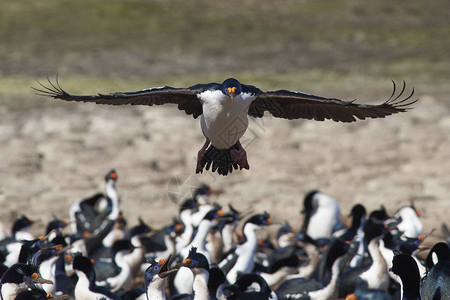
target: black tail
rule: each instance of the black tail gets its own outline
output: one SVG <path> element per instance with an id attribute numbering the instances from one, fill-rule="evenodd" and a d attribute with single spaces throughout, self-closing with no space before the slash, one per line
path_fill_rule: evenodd
<path id="1" fill-rule="evenodd" d="M 201 162 L 201 166 L 207 170 L 211 167 L 211 171 L 215 173 L 216 169 L 218 174 L 226 176 L 228 173 L 232 173 L 233 169 L 238 170 L 238 164 L 231 158 L 230 150 L 234 149 L 238 149 L 237 144 L 227 149 L 219 149 L 215 147 L 211 144 L 206 151 L 204 156 Z"/>

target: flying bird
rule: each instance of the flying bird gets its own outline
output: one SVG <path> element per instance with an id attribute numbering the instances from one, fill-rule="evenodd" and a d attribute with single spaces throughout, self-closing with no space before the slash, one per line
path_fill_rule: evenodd
<path id="1" fill-rule="evenodd" d="M 383 118 L 388 115 L 406 111 L 419 99 L 413 100 L 414 88 L 407 97 L 402 97 L 406 86 L 405 81 L 401 90 L 397 95 L 395 81 L 392 95 L 386 101 L 378 105 L 359 104 L 352 101 L 345 101 L 334 98 L 327 98 L 290 90 L 280 90 L 264 92 L 255 86 L 243 84 L 233 78 L 228 78 L 222 83 L 197 84 L 187 88 L 176 88 L 168 86 L 150 88 L 134 92 L 119 92 L 107 94 L 87 95 L 82 96 L 69 94 L 61 88 L 56 76 L 56 83 L 51 82 L 48 78 L 48 86 L 38 82 L 42 88 L 34 88 L 41 95 L 47 96 L 68 101 L 91 102 L 99 104 L 120 105 L 161 105 L 169 103 L 177 104 L 179 110 L 184 110 L 186 114 L 191 115 L 195 118 L 200 117 L 201 128 L 206 140 L 198 153 L 196 169 L 196 173 L 202 173 L 203 169 L 215 171 L 222 175 L 226 175 L 236 169 L 249 169 L 249 165 L 246 152 L 240 141 L 248 126 L 248 116 L 259 118 L 263 117 L 266 110 L 275 117 L 291 120 L 301 118 L 321 121 L 328 119 L 338 122 L 353 122 L 359 119 L 363 120 L 367 118 Z"/>

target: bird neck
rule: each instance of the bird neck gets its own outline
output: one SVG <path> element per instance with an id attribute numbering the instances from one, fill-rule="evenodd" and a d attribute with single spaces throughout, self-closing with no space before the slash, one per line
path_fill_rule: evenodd
<path id="1" fill-rule="evenodd" d="M 301 274 L 301 277 L 308 279 L 314 271 L 319 263 L 320 259 L 319 258 L 319 253 L 316 246 L 312 244 L 308 243 L 305 243 L 304 247 L 303 247 L 306 253 L 310 263 L 303 267 L 304 266 L 302 266 L 298 268 L 299 273 L 299 277 Z"/>
<path id="2" fill-rule="evenodd" d="M 136 269 L 144 259 L 145 251 L 144 247 L 143 247 L 139 238 L 139 236 L 134 236 L 131 240 L 132 243 L 134 247 L 135 247 L 131 253 L 125 254 L 124 258 L 127 263 L 131 268 L 134 272 Z"/>
<path id="3" fill-rule="evenodd" d="M 173 237 L 169 234 L 165 234 L 164 238 L 165 244 L 167 248 L 167 252 L 170 253 L 175 253 L 176 245 L 175 238 Z"/>
<path id="4" fill-rule="evenodd" d="M 362 230 L 362 228 L 359 228 L 356 235 L 356 240 L 359 242 L 357 251 L 356 252 L 350 263 L 350 267 L 359 267 L 362 263 L 364 258 L 365 250 L 364 234 Z"/>
<path id="5" fill-rule="evenodd" d="M 352 221 L 351 228 L 355 230 L 361 229 L 361 231 L 363 227 L 365 222 L 365 217 L 363 214 L 361 217 L 355 216 Z"/>
<path id="6" fill-rule="evenodd" d="M 212 226 L 212 222 L 208 220 L 204 220 L 199 224 L 197 232 L 190 246 L 194 246 L 199 248 L 200 249 L 205 249 L 206 238 L 209 231 L 211 230 Z"/>
<path id="7" fill-rule="evenodd" d="M 81 290 L 87 290 L 91 287 L 95 285 L 95 275 L 93 276 L 89 276 L 89 277 L 83 272 L 79 270 L 75 270 L 75 272 L 78 278 L 76 285 L 76 289 Z"/>
<path id="8" fill-rule="evenodd" d="M 28 285 L 24 282 L 23 282 L 19 284 L 11 283 L 6 283 L 2 284 L 1 289 L 1 299 L 15 299 L 16 295 L 22 291 L 26 290 L 28 289 Z"/>
<path id="9" fill-rule="evenodd" d="M 108 180 L 106 184 L 106 194 L 110 199 L 112 203 L 112 210 L 109 216 L 110 220 L 116 220 L 117 216 L 118 216 L 120 211 L 119 206 L 119 197 L 117 189 L 115 183 L 116 182 L 112 180 Z"/>
<path id="10" fill-rule="evenodd" d="M 40 263 L 39 267 L 40 275 L 44 278 L 52 281 L 55 282 L 56 263 L 59 258 L 61 258 L 58 256 L 54 256 L 47 259 Z M 52 284 L 44 284 L 43 286 L 46 291 L 50 289 L 51 289 L 52 293 L 54 292 L 54 285 Z"/>
<path id="11" fill-rule="evenodd" d="M 254 248 L 256 249 L 258 241 L 256 231 L 258 228 L 256 225 L 249 223 L 245 225 L 243 230 L 244 234 L 247 239 L 247 241 L 242 245 L 250 245 Z"/>
<path id="12" fill-rule="evenodd" d="M 323 289 L 312 292 L 309 293 L 310 298 L 313 299 L 327 299 L 336 298 L 337 294 L 337 290 L 338 282 L 340 271 L 340 262 L 342 261 L 342 257 L 340 257 L 333 263 L 332 270 L 332 276 L 330 281 L 327 286 L 326 285 Z"/>
<path id="13" fill-rule="evenodd" d="M 305 234 L 307 231 L 309 224 L 310 218 L 311 220 L 312 211 L 305 211 L 305 214 L 302 226 L 300 231 Z"/>
<path id="14" fill-rule="evenodd" d="M 208 212 L 213 208 L 211 205 L 207 204 L 203 204 L 198 207 L 198 211 L 192 214 L 191 217 L 191 224 L 196 227 L 197 226 L 203 221 L 203 219 Z"/>
<path id="15" fill-rule="evenodd" d="M 379 248 L 379 242 L 382 237 L 377 237 L 372 239 L 369 243 L 368 250 L 372 258 L 372 263 L 369 269 L 360 275 L 361 278 L 367 282 L 369 288 L 376 288 L 381 289 L 386 291 L 388 286 L 389 280 L 389 275 L 387 271 L 387 264 L 383 257 Z"/>
<path id="16" fill-rule="evenodd" d="M 226 224 L 222 230 L 222 234 L 223 248 L 223 253 L 225 253 L 229 251 L 229 250 L 233 248 L 233 234 L 235 230 L 236 226 L 233 222 L 232 224 Z"/>
<path id="17" fill-rule="evenodd" d="M 191 222 L 191 214 L 187 209 L 180 214 L 180 217 L 185 227 L 184 231 L 179 239 L 177 239 L 177 244 L 176 246 L 178 250 L 182 249 L 190 243 L 192 236 L 194 232 L 194 227 Z"/>
<path id="18" fill-rule="evenodd" d="M 148 300 L 165 300 L 166 298 L 165 292 L 166 284 L 166 280 L 162 278 L 161 277 L 160 279 L 158 275 L 154 275 L 159 278 L 156 278 L 151 282 L 150 283 L 147 287 L 146 293 L 147 297 Z"/>
<path id="19" fill-rule="evenodd" d="M 207 270 L 203 269 L 195 269 L 197 270 L 193 270 L 194 276 L 193 288 L 194 294 L 194 300 L 209 300 L 210 298 L 208 287 L 209 273 Z"/>

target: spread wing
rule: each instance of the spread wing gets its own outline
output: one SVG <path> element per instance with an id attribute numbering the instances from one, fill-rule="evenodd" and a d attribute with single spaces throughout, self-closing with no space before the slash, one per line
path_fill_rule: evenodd
<path id="1" fill-rule="evenodd" d="M 214 83 L 203 85 L 198 85 L 187 88 L 175 88 L 167 86 L 161 87 L 157 87 L 134 92 L 121 92 L 106 94 L 102 94 L 86 96 L 72 95 L 63 90 L 60 86 L 58 80 L 56 76 L 56 83 L 51 82 L 47 77 L 49 85 L 47 86 L 37 81 L 42 88 L 38 89 L 33 87 L 40 95 L 47 96 L 68 101 L 87 102 L 91 102 L 99 104 L 118 105 L 162 105 L 168 103 L 177 104 L 179 109 L 196 118 L 202 114 L 202 103 L 197 99 L 197 94 L 217 84 Z"/>
<path id="2" fill-rule="evenodd" d="M 333 98 L 326 98 L 293 91 L 282 90 L 265 92 L 260 94 L 251 104 L 249 108 L 248 114 L 254 117 L 263 117 L 265 111 L 269 112 L 275 117 L 290 119 L 296 119 L 300 118 L 311 119 L 322 121 L 326 119 L 330 119 L 337 122 L 353 122 L 358 119 L 373 118 L 383 118 L 388 115 L 406 111 L 419 99 L 411 100 L 414 93 L 414 88 L 407 97 L 402 98 L 406 85 L 404 81 L 402 90 L 396 96 L 396 86 L 394 81 L 394 87 L 391 97 L 383 103 L 378 105 L 370 105 L 354 103 L 354 101 L 344 101 Z"/>

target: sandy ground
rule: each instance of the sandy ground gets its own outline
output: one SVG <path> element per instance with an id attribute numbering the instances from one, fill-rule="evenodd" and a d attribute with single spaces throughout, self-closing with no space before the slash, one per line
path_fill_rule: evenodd
<path id="1" fill-rule="evenodd" d="M 440 239 L 442 222 L 450 223 L 448 215 L 450 211 L 450 113 L 448 104 L 432 95 L 420 95 L 421 100 L 413 111 L 379 120 L 361 121 L 353 124 L 307 121 L 290 121 L 271 118 L 251 119 L 249 129 L 242 141 L 247 150 L 251 169 L 236 172 L 226 177 L 208 172 L 201 175 L 194 175 L 197 152 L 204 142 L 198 121 L 171 106 L 159 107 L 114 107 L 60 102 L 36 96 L 16 104 L 0 107 L 0 203 L 3 207 L 0 214 L 2 222 L 10 222 L 19 213 L 46 223 L 54 216 L 68 218 L 70 204 L 77 200 L 103 190 L 103 175 L 113 167 L 119 174 L 118 188 L 122 199 L 122 209 L 131 226 L 136 224 L 139 215 L 157 229 L 170 221 L 178 212 L 177 200 L 188 194 L 191 186 L 204 182 L 224 192 L 212 198 L 225 207 L 229 202 L 241 209 L 251 208 L 256 212 L 269 211 L 277 222 L 287 220 L 296 228 L 300 227 L 302 219 L 300 212 L 304 194 L 312 189 L 318 189 L 340 201 L 343 216 L 347 214 L 354 203 L 363 203 L 369 211 L 384 204 L 390 213 L 412 201 L 421 212 L 426 233 L 436 228 L 433 236 Z M 35 232 L 43 233 L 43 225 L 37 225 Z"/>

